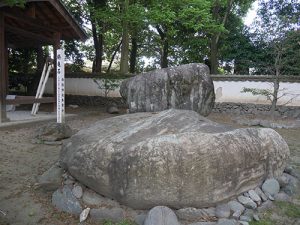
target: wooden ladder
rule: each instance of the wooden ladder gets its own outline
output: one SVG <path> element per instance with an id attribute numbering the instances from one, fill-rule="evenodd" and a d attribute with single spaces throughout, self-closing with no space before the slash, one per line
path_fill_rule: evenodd
<path id="1" fill-rule="evenodd" d="M 53 67 L 53 61 L 49 56 L 46 60 L 41 77 L 37 91 L 35 98 L 37 99 L 41 99 L 43 96 L 46 84 L 48 80 L 50 72 Z M 32 115 L 36 115 L 39 109 L 39 107 L 41 103 L 34 103 L 32 109 L 31 113 Z"/>

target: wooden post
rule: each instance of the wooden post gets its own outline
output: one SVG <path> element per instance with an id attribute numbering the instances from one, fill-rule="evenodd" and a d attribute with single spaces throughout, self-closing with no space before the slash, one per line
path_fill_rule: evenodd
<path id="1" fill-rule="evenodd" d="M 0 12 L 0 123 L 8 121 L 6 113 L 6 105 L 7 85 L 8 76 L 7 69 L 7 63 L 8 63 L 6 55 L 7 55 L 7 50 L 5 38 L 4 20 L 4 16 L 2 12 Z"/>
<path id="2" fill-rule="evenodd" d="M 61 48 L 60 47 L 60 43 L 61 35 L 60 33 L 55 33 L 54 35 L 54 39 L 55 41 L 53 46 L 54 56 L 54 63 L 53 80 L 53 96 L 55 100 L 54 105 L 54 112 L 56 112 L 56 97 L 57 97 L 56 93 L 57 87 L 56 83 L 57 75 L 57 68 L 56 64 L 57 58 L 57 49 Z"/>

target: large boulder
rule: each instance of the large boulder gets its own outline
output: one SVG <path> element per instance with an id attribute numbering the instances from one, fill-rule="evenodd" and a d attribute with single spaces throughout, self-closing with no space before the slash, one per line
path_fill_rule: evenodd
<path id="1" fill-rule="evenodd" d="M 159 113 L 138 113 L 124 115 L 99 121 L 91 127 L 80 131 L 64 142 L 61 154 L 61 163 L 74 177 L 100 194 L 115 199 L 124 204 L 136 209 L 145 209 L 160 205 L 164 205 L 176 208 L 193 207 L 198 208 L 209 207 L 228 200 L 261 184 L 267 177 L 280 176 L 285 167 L 289 154 L 289 148 L 281 136 L 274 130 L 267 128 L 250 128 L 236 129 L 215 123 L 201 116 L 194 111 L 170 109 Z"/>
<path id="2" fill-rule="evenodd" d="M 192 64 L 187 64 L 172 68 L 160 69 L 138 75 L 122 82 L 120 89 L 120 94 L 126 101 L 129 107 L 129 112 L 157 112 L 172 108 L 192 110 L 197 112 L 206 117 L 211 111 L 214 105 L 215 96 L 213 82 L 209 75 L 209 68 L 204 64 L 198 64 L 194 63 Z"/>

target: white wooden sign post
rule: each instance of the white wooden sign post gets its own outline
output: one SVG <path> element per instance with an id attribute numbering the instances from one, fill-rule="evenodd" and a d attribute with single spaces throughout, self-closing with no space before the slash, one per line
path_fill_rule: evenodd
<path id="1" fill-rule="evenodd" d="M 56 64 L 57 72 L 57 123 L 64 123 L 65 121 L 65 69 L 64 62 L 65 58 L 64 51 L 63 49 L 58 49 L 57 52 L 57 60 Z"/>

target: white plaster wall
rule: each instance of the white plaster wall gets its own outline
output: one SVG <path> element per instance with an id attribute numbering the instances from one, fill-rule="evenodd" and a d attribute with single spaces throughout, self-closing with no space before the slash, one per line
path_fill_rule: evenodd
<path id="1" fill-rule="evenodd" d="M 265 96 L 255 96 L 250 93 L 241 93 L 243 87 L 252 88 L 268 89 L 273 90 L 273 86 L 272 83 L 268 82 L 244 81 L 214 81 L 214 85 L 216 96 L 216 102 L 226 102 L 247 103 L 268 104 L 270 103 Z M 283 93 L 288 94 L 282 98 L 278 101 L 278 105 L 287 103 L 291 98 L 295 97 L 296 94 L 300 94 L 300 83 L 280 82 L 280 91 L 279 95 L 280 97 Z M 300 106 L 300 96 L 292 100 L 288 105 Z"/>
<path id="2" fill-rule="evenodd" d="M 241 93 L 243 87 L 252 88 L 273 89 L 272 84 L 268 82 L 246 81 L 214 81 L 214 85 L 216 96 L 216 102 L 227 102 L 246 103 L 250 103 L 269 104 L 265 96 L 254 96 L 250 93 Z M 93 80 L 92 78 L 66 78 L 66 88 L 65 90 L 66 94 L 71 95 L 99 96 L 104 96 L 104 90 L 100 90 Z M 300 94 L 300 83 L 280 82 L 280 89 L 285 89 L 280 93 Z M 45 93 L 52 94 L 52 90 L 53 84 L 52 78 L 49 78 L 46 86 Z M 108 95 L 110 97 L 120 97 L 119 88 L 118 88 L 113 91 L 110 91 Z M 287 105 L 300 106 L 300 95 Z M 279 104 L 284 104 L 291 99 L 292 95 L 288 95 L 279 100 Z M 123 80 L 119 80 L 120 84 Z"/>

